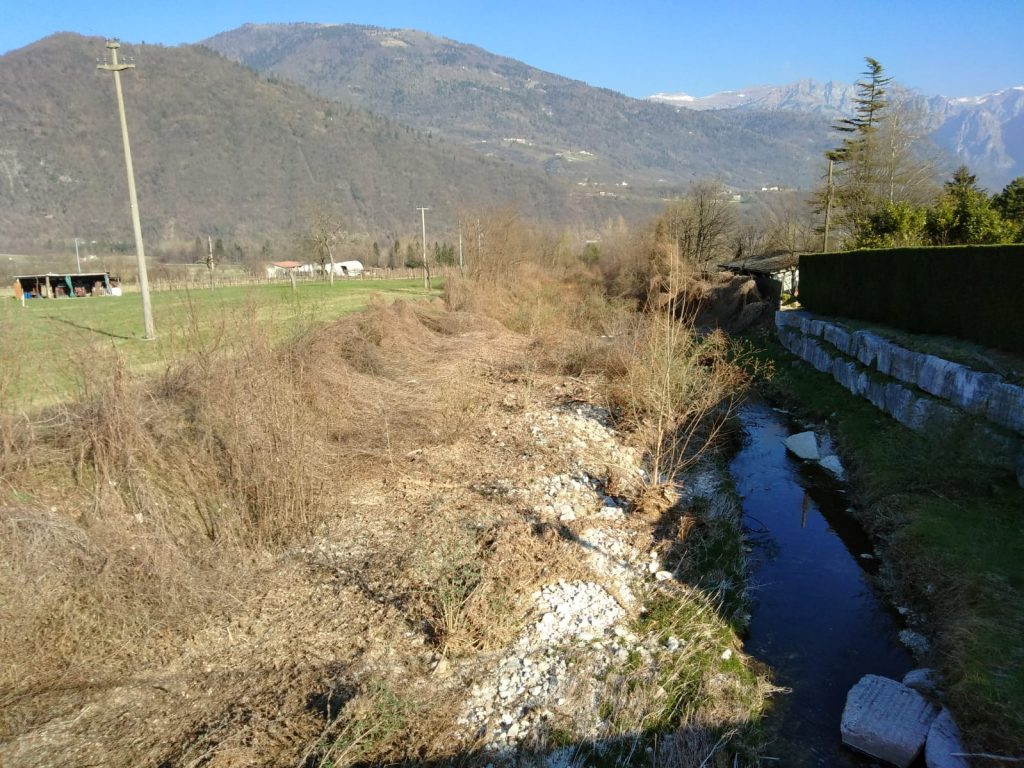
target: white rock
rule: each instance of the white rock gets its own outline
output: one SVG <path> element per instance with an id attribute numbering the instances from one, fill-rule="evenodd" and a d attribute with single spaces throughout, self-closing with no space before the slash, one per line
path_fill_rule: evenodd
<path id="1" fill-rule="evenodd" d="M 667 571 L 661 570 L 663 571 L 657 571 L 654 575 L 656 580 L 660 582 L 670 580 L 674 578 L 672 573 Z"/>
<path id="2" fill-rule="evenodd" d="M 910 670 L 902 679 L 902 684 L 924 693 L 935 692 L 938 682 L 934 670 L 926 668 Z"/>
<path id="3" fill-rule="evenodd" d="M 834 455 L 829 455 L 819 460 L 819 465 L 839 480 L 844 480 L 846 475 L 845 470 L 839 458 Z"/>
<path id="4" fill-rule="evenodd" d="M 721 659 L 728 660 L 732 658 L 733 652 L 731 649 L 725 649 L 721 655 Z"/>
<path id="5" fill-rule="evenodd" d="M 898 635 L 900 641 L 913 653 L 917 655 L 924 655 L 929 650 L 930 644 L 926 637 L 915 631 L 908 629 L 903 629 Z"/>
<path id="6" fill-rule="evenodd" d="M 785 444 L 786 448 L 800 458 L 806 460 L 817 461 L 820 457 L 818 449 L 817 438 L 813 432 L 808 431 L 793 435 L 785 440 Z"/>
<path id="7" fill-rule="evenodd" d="M 940 714 L 935 718 L 928 733 L 925 749 L 925 760 L 927 768 L 970 768 L 969 762 L 958 754 L 965 751 L 961 743 L 960 732 L 951 715 L 947 709 L 943 708 Z"/>
<path id="8" fill-rule="evenodd" d="M 893 680 L 873 675 L 866 675 L 849 691 L 841 722 L 842 743 L 852 748 L 902 768 L 907 768 L 921 751 L 938 710 L 916 691 Z"/>

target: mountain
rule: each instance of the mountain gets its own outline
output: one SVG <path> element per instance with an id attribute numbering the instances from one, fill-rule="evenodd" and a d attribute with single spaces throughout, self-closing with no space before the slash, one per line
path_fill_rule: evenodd
<path id="1" fill-rule="evenodd" d="M 922 111 L 931 130 L 931 137 L 936 145 L 969 166 L 991 190 L 997 191 L 1013 178 L 1024 175 L 1024 85 L 975 97 L 953 98 L 925 95 L 899 88 L 899 93 Z M 826 83 L 805 79 L 785 86 L 755 86 L 737 91 L 727 91 L 697 98 L 683 93 L 661 93 L 648 97 L 651 101 L 695 110 L 770 111 L 789 111 L 824 115 L 832 118 L 852 115 L 855 90 L 853 85 L 831 81 Z"/>
<path id="2" fill-rule="evenodd" d="M 353 25 L 249 25 L 205 39 L 202 44 L 259 72 L 304 85 L 319 96 L 372 111 L 495 157 L 507 159 L 563 177 L 584 189 L 601 185 L 613 195 L 630 188 L 661 198 L 693 178 L 716 177 L 736 188 L 759 188 L 765 185 L 797 187 L 812 185 L 820 174 L 823 153 L 832 140 L 825 117 L 794 112 L 750 111 L 722 114 L 678 109 L 587 85 L 472 46 L 420 32 Z"/>
<path id="3" fill-rule="evenodd" d="M 637 201 L 624 192 L 613 198 L 565 183 L 542 172 L 510 164 L 372 114 L 357 106 L 326 102 L 297 86 L 263 77 L 202 47 L 123 46 L 122 53 L 133 56 L 137 67 L 122 76 L 146 244 L 166 248 L 210 235 L 250 246 L 291 238 L 306 226 L 305 212 L 318 200 L 340 209 L 351 232 L 372 234 L 418 232 L 417 206 L 431 205 L 434 226 L 454 229 L 458 209 L 516 203 L 526 214 L 562 224 L 578 221 L 590 227 L 610 217 L 656 210 L 649 201 Z M 123 155 L 111 74 L 97 71 L 96 60 L 106 52 L 101 39 L 61 33 L 0 57 L 0 251 L 65 246 L 76 236 L 132 248 Z"/>
<path id="4" fill-rule="evenodd" d="M 786 86 L 752 86 L 739 91 L 726 91 L 702 97 L 695 97 L 682 93 L 670 94 L 660 93 L 648 97 L 652 101 L 701 110 L 739 109 L 748 110 L 786 110 L 822 114 L 832 117 L 851 113 L 853 108 L 852 97 L 856 94 L 853 85 L 832 81 L 823 84 L 808 78 Z"/>

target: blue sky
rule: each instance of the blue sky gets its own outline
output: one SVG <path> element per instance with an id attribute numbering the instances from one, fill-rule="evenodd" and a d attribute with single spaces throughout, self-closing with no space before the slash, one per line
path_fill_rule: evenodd
<path id="1" fill-rule="evenodd" d="M 663 91 L 701 95 L 758 84 L 780 84 L 804 77 L 853 81 L 862 69 L 864 55 L 876 57 L 899 82 L 926 92 L 955 96 L 974 95 L 1024 83 L 1024 0 L 901 0 L 845 2 L 834 0 L 734 0 L 725 3 L 650 0 L 573 2 L 523 0 L 500 2 L 361 0 L 328 2 L 324 0 L 225 2 L 193 0 L 0 0 L 0 53 L 19 48 L 56 31 L 118 37 L 127 42 L 174 44 L 197 41 L 248 22 L 346 22 L 421 29 L 503 54 L 547 70 L 640 97 Z"/>

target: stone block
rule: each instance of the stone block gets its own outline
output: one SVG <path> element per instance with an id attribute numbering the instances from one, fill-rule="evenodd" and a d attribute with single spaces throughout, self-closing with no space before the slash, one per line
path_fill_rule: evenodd
<path id="1" fill-rule="evenodd" d="M 816 437 L 813 432 L 807 432 L 799 433 L 791 436 L 785 440 L 785 447 L 799 458 L 806 460 L 817 461 L 820 457 Z"/>
<path id="2" fill-rule="evenodd" d="M 921 752 L 938 710 L 916 691 L 893 680 L 873 675 L 866 675 L 848 693 L 841 721 L 841 734 L 843 743 L 851 748 L 902 768 L 907 768 Z"/>
<path id="3" fill-rule="evenodd" d="M 995 423 L 1013 430 L 1020 434 L 1024 435 L 1024 388 L 1003 382 L 992 387 L 987 409 L 987 418 Z"/>
<path id="4" fill-rule="evenodd" d="M 925 751 L 925 761 L 927 768 L 970 768 L 970 764 L 966 758 L 959 756 L 965 751 L 961 742 L 960 731 L 948 710 L 944 708 L 932 723 L 927 736 Z"/>

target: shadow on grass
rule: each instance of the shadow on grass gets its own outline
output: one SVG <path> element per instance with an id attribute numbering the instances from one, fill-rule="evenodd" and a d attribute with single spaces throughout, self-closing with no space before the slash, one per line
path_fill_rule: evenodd
<path id="1" fill-rule="evenodd" d="M 100 335 L 123 340 L 135 340 L 140 337 L 134 336 L 130 336 L 124 335 L 78 323 L 65 319 L 66 318 L 50 317 L 45 318 L 53 322 L 59 323 Z"/>

